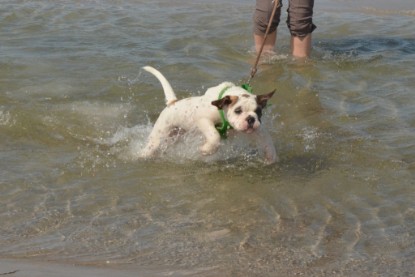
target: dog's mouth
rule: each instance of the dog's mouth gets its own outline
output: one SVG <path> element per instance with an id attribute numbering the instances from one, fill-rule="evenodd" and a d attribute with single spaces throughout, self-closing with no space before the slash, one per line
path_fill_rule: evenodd
<path id="1" fill-rule="evenodd" d="M 253 133 L 256 129 L 257 128 L 251 127 L 246 127 L 248 128 L 243 131 L 248 134 L 249 134 Z"/>
<path id="2" fill-rule="evenodd" d="M 241 122 L 237 121 L 233 124 L 231 123 L 233 127 L 236 131 L 242 132 L 248 134 L 250 134 L 256 131 L 259 127 L 260 126 L 259 121 L 254 121 L 250 122 L 246 121 Z"/>

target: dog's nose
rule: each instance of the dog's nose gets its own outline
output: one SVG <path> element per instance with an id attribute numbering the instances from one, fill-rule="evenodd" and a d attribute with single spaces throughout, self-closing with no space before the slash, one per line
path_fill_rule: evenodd
<path id="1" fill-rule="evenodd" d="M 255 122 L 255 118 L 253 116 L 249 116 L 248 115 L 247 120 L 249 126 L 253 126 Z"/>

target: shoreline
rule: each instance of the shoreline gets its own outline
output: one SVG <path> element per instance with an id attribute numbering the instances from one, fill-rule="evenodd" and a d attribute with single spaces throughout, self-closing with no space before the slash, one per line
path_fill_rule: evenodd
<path id="1" fill-rule="evenodd" d="M 393 2 L 383 0 L 374 2 L 369 0 L 335 0 L 337 1 L 317 3 L 321 6 L 323 4 L 327 4 L 330 6 L 336 6 L 342 8 L 346 7 L 359 8 L 363 8 L 368 7 L 383 10 L 388 10 L 393 11 L 404 10 L 406 11 L 411 10 L 415 10 L 415 6 L 407 0 L 397 0 Z"/>
<path id="2" fill-rule="evenodd" d="M 357 12 L 370 13 L 382 15 L 394 15 L 411 16 L 415 16 L 415 7 L 410 3 L 406 0 L 398 0 L 395 2 L 385 1 L 375 2 L 367 0 L 360 1 L 350 0 L 335 0 L 337 1 L 329 2 L 324 1 L 322 2 L 316 3 L 314 8 L 316 13 L 320 10 L 326 10 L 340 12 Z"/>

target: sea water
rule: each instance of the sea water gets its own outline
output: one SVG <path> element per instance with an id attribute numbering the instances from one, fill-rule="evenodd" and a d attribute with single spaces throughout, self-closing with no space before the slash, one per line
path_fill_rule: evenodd
<path id="1" fill-rule="evenodd" d="M 255 1 L 187 1 L 181 0 L 157 1 L 39 1 L 7 0 L 0 3 L 0 258 L 21 258 L 80 264 L 130 266 L 172 272 L 183 270 L 199 276 L 374 276 L 408 276 L 415 272 L 415 67 L 414 4 L 410 1 L 316 1 L 315 7 L 312 57 L 304 63 L 291 59 L 284 4 L 275 55 L 263 60 L 252 83 L 255 94 L 278 90 L 264 114 L 264 126 L 270 130 L 280 161 L 272 166 L 263 165 L 262 153 L 242 137 L 222 141 L 219 152 L 208 158 L 199 154 L 198 148 L 204 139 L 196 132 L 190 132 L 166 146 L 157 158 L 144 161 L 137 156 L 164 104 L 164 96 L 158 80 L 141 70 L 141 66 L 152 65 L 164 73 L 180 98 L 204 94 L 206 89 L 226 80 L 240 84 L 247 80 L 254 58 L 251 19 Z"/>

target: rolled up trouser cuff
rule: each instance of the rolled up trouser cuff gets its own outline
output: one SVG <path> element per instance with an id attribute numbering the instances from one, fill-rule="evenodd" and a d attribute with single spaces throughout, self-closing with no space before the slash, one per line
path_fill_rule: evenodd
<path id="1" fill-rule="evenodd" d="M 254 25 L 254 34 L 263 36 L 265 33 L 272 13 L 274 2 L 269 0 L 257 0 L 255 10 L 253 17 Z M 275 0 L 280 2 L 280 7 L 276 11 L 270 27 L 269 33 L 273 33 L 276 29 L 280 22 L 281 8 L 281 0 Z"/>
<path id="2" fill-rule="evenodd" d="M 303 37 L 313 32 L 316 28 L 312 21 L 313 12 L 314 0 L 292 0 L 287 10 L 288 14 L 287 21 L 287 25 L 289 29 L 292 36 Z"/>

